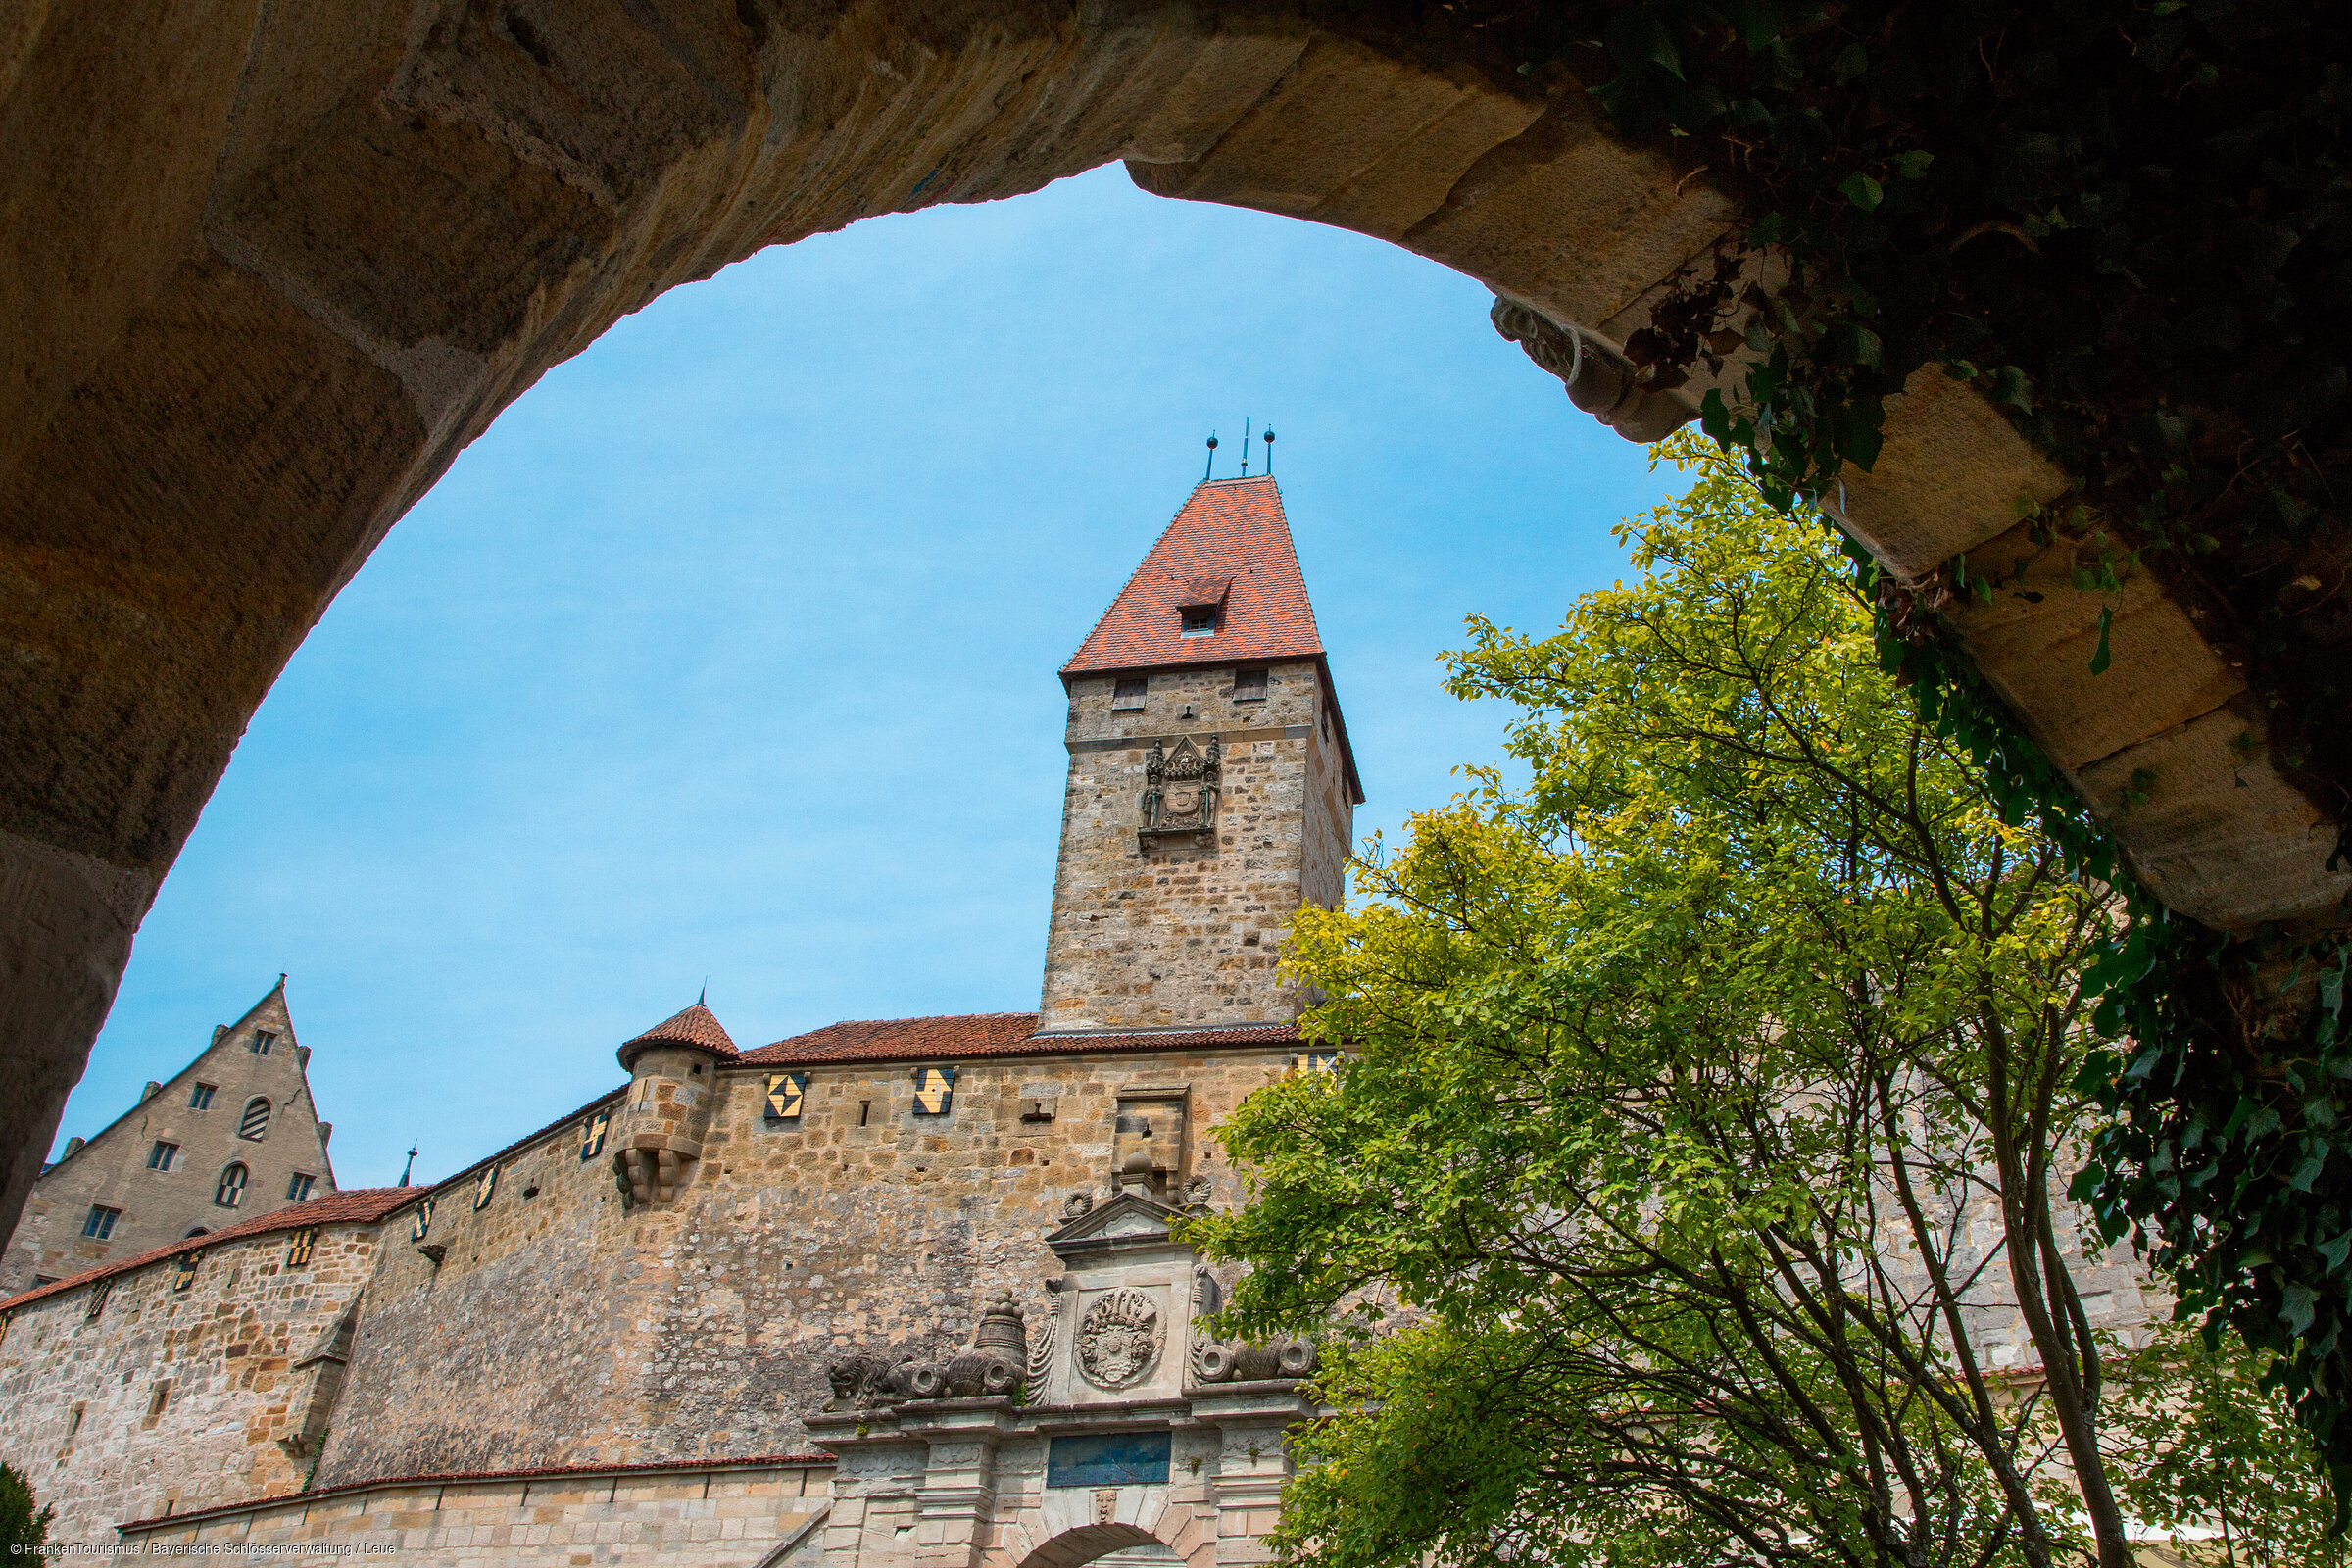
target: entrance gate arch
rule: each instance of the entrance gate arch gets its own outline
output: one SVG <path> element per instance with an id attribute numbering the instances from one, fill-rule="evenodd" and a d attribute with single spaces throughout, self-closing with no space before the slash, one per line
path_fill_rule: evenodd
<path id="1" fill-rule="evenodd" d="M 1188 1568 L 1253 1568 L 1270 1555 L 1261 1539 L 1275 1524 L 1291 1468 L 1287 1430 L 1316 1413 L 1300 1391 L 1312 1352 L 1214 1346 L 1196 1322 L 1213 1292 L 1192 1252 L 1168 1233 L 1180 1211 L 1130 1190 L 1046 1237 L 1067 1271 L 1048 1285 L 1053 1304 L 1041 1322 L 1020 1325 L 1008 1298 L 984 1315 L 973 1345 L 943 1366 L 906 1362 L 885 1374 L 871 1358 L 853 1355 L 835 1368 L 836 1399 L 808 1423 L 811 1437 L 838 1456 L 822 1568 L 1072 1568 L 1131 1548 L 1159 1545 Z M 1015 1334 L 1028 1376 L 1017 1391 L 987 1395 L 990 1364 L 1002 1364 Z"/>

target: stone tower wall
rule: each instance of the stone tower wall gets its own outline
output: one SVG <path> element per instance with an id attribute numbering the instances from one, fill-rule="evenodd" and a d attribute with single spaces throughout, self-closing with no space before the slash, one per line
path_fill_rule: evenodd
<path id="1" fill-rule="evenodd" d="M 584 1161 L 574 1121 L 507 1152 L 489 1202 L 475 1210 L 473 1171 L 436 1188 L 429 1242 L 446 1250 L 437 1267 L 410 1242 L 411 1210 L 387 1218 L 386 1240 L 318 1483 L 320 1487 L 403 1475 L 799 1452 L 808 1445 L 804 1420 L 830 1396 L 826 1363 L 851 1349 L 902 1357 L 962 1344 L 989 1293 L 1009 1287 L 1036 1324 L 1059 1265 L 1041 1241 L 1073 1194 L 1108 1196 L 1121 1091 L 1172 1092 L 1186 1100 L 1193 1151 L 1180 1169 L 1225 1205 L 1239 1199 L 1230 1164 L 1200 1134 L 1251 1090 L 1292 1069 L 1290 1046 L 1073 1054 L 958 1061 L 949 1115 L 915 1115 L 913 1063 L 811 1067 L 800 1122 L 765 1120 L 766 1069 L 722 1068 L 702 1154 L 671 1203 L 625 1201 L 608 1150 Z"/>
<path id="2" fill-rule="evenodd" d="M 377 1231 L 371 1222 L 322 1225 L 307 1263 L 290 1263 L 294 1236 L 282 1231 L 221 1242 L 204 1250 L 188 1289 L 175 1292 L 176 1266 L 171 1258 L 110 1278 L 101 1311 L 89 1316 L 94 1287 L 70 1290 L 22 1306 L 0 1321 L 0 1455 L 25 1475 L 37 1499 L 57 1506 L 51 1542 L 112 1541 L 116 1523 L 297 1490 L 313 1459 L 285 1446 L 303 1432 L 322 1364 L 294 1365 L 326 1341 L 373 1269 Z"/>
<path id="3" fill-rule="evenodd" d="M 307 1054 L 296 1043 L 282 992 L 273 992 L 161 1088 L 50 1169 L 37 1183 L 0 1262 L 0 1297 L 180 1240 L 194 1228 L 220 1229 L 287 1205 L 289 1181 L 298 1171 L 315 1177 L 311 1198 L 336 1191 L 322 1133 L 306 1076 Z M 234 1160 L 250 1171 L 238 1207 L 222 1209 L 213 1201 L 221 1171 Z M 257 1142 L 237 1136 L 243 1110 L 256 1096 L 270 1100 L 272 1108 L 266 1136 Z M 122 1211 L 105 1241 L 85 1238 L 81 1231 L 94 1203 Z M 179 1146 L 172 1170 L 155 1171 L 147 1163 L 158 1140 Z M 210 1106 L 198 1109 L 190 1102 L 197 1084 L 213 1085 Z M 261 1031 L 274 1036 L 268 1056 L 251 1050 Z"/>
<path id="4" fill-rule="evenodd" d="M 1276 973 L 1280 944 L 1291 914 L 1302 900 L 1336 905 L 1352 822 L 1337 736 L 1316 663 L 1304 661 L 1272 664 L 1261 702 L 1237 699 L 1234 667 L 1152 671 L 1141 710 L 1114 710 L 1115 675 L 1072 679 L 1066 739 L 1070 759 L 1039 1026 L 1045 1030 L 1177 1028 L 1290 1021 L 1299 1010 L 1295 993 Z M 1223 782 L 1213 841 L 1139 842 L 1149 754 L 1155 740 L 1171 748 L 1183 737 L 1203 750 L 1213 736 L 1223 748 Z"/>

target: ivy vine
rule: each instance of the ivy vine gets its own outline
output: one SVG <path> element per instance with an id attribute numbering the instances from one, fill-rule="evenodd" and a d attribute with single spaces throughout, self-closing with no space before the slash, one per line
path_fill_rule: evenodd
<path id="1" fill-rule="evenodd" d="M 2067 531 L 2105 539 L 2095 588 L 2149 570 L 2239 664 L 2263 704 L 2271 758 L 2336 822 L 2352 821 L 2352 531 L 2334 480 L 2352 451 L 2352 13 L 2294 0 L 1855 0 L 1349 1 L 1351 20 L 1534 77 L 1549 91 L 1588 89 L 1622 136 L 1649 143 L 1740 200 L 1748 224 L 1686 270 L 1626 349 L 1644 387 L 1665 390 L 1745 364 L 1702 404 L 1704 424 L 1783 506 L 1824 497 L 1845 464 L 1868 469 L 1880 450 L 1885 400 L 1927 366 L 1978 386 L 2079 481 Z M 2132 1236 L 2194 1313 L 2265 1349 L 2345 1497 L 2352 1497 L 2352 1059 L 2342 1002 L 2352 948 L 2342 938 L 2268 930 L 2234 939 L 2168 910 L 2133 883 L 2113 841 L 1962 655 L 1937 612 L 1951 593 L 2006 591 L 1954 566 L 1921 592 L 1897 585 L 1849 549 L 1877 603 L 1881 654 L 1941 731 L 1969 745 L 2016 820 L 2034 815 L 2083 869 L 2125 890 L 2128 919 L 2101 961 L 2099 1024 L 2111 1043 L 2082 1079 L 2111 1118 L 2076 1189 L 2113 1239 Z M 2086 679 L 2110 664 L 2105 617 Z"/>

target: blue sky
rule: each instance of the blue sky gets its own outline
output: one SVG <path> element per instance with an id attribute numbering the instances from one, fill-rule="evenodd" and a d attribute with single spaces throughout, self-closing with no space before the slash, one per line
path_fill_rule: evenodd
<path id="1" fill-rule="evenodd" d="M 1438 661 L 1473 611 L 1527 629 L 1555 626 L 1569 599 L 1623 572 L 1609 525 L 1660 498 L 1668 481 L 1492 331 L 1481 285 L 1378 241 L 1305 222 L 1143 195 L 1114 165 L 1014 201 L 882 219 L 763 254 L 654 303 L 520 398 L 398 527 L 325 615 L 261 709 L 140 934 L 121 994 L 59 1135 L 94 1133 L 264 994 L 281 970 L 344 1187 L 390 1183 L 415 1140 L 419 1177 L 440 1177 L 618 1083 L 614 1047 L 692 1001 L 708 977 L 711 1005 L 744 1049 L 840 1019 L 1035 1007 L 1065 767 L 1055 674 L 1200 474 L 1206 433 L 1233 473 L 1245 417 L 1277 427 L 1276 467 L 1368 793 L 1359 837 L 1448 798 L 1456 764 L 1496 760 L 1504 712 L 1446 697 Z"/>

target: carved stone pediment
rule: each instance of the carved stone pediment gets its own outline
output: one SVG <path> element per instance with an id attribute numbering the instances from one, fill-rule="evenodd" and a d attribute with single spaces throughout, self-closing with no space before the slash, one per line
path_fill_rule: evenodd
<path id="1" fill-rule="evenodd" d="M 1180 738 L 1172 751 L 1155 742 L 1147 759 L 1147 779 L 1139 840 L 1147 846 L 1155 840 L 1213 834 L 1221 780 L 1221 745 L 1212 735 L 1204 751 L 1196 747 L 1190 737 Z"/>
<path id="2" fill-rule="evenodd" d="M 1158 1246 L 1168 1243 L 1170 1223 L 1183 1216 L 1180 1211 L 1133 1190 L 1098 1204 L 1046 1235 L 1047 1244 L 1066 1257 L 1072 1251 L 1093 1251 L 1121 1245 Z"/>

